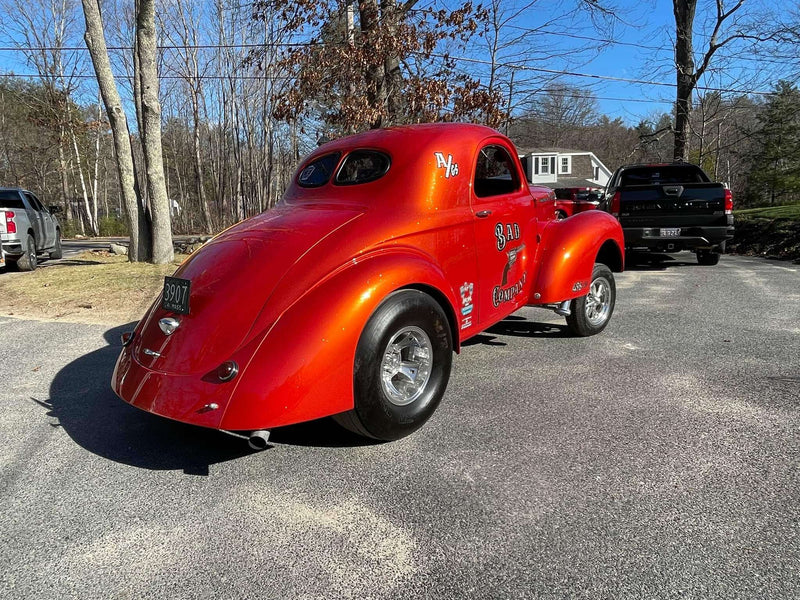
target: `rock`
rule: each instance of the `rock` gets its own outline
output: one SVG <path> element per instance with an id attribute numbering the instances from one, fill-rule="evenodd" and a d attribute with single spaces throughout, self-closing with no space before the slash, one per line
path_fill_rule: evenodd
<path id="1" fill-rule="evenodd" d="M 117 244 L 111 243 L 109 246 L 109 250 L 112 254 L 119 255 L 128 255 L 128 247 Z"/>
<path id="2" fill-rule="evenodd" d="M 202 243 L 195 243 L 187 246 L 185 250 L 185 253 L 190 254 L 195 252 L 200 249 L 203 245 Z"/>

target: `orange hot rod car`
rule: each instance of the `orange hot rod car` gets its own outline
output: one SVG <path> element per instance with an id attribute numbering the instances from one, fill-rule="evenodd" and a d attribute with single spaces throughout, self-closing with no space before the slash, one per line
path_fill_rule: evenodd
<path id="1" fill-rule="evenodd" d="M 165 280 L 163 292 L 133 331 L 123 335 L 123 348 L 113 375 L 112 388 L 125 401 L 141 409 L 176 420 L 248 437 L 253 448 L 266 447 L 269 429 L 332 415 L 344 427 L 373 439 L 394 440 L 414 432 L 431 416 L 446 390 L 454 351 L 466 340 L 526 305 L 546 306 L 565 316 L 570 330 L 581 337 L 598 333 L 607 325 L 615 305 L 614 272 L 623 270 L 623 236 L 618 221 L 603 211 L 586 212 L 564 221 L 554 220 L 554 195 L 548 188 L 528 187 L 513 143 L 492 129 L 470 124 L 431 124 L 370 131 L 322 145 L 304 160 L 278 206 L 228 229 L 207 243 Z"/>

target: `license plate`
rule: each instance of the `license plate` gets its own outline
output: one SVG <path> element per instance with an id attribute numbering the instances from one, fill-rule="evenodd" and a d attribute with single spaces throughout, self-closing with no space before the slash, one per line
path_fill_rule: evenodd
<path id="1" fill-rule="evenodd" d="M 660 228 L 660 237 L 680 237 L 680 228 Z"/>
<path id="2" fill-rule="evenodd" d="M 162 308 L 166 310 L 178 313 L 185 314 L 189 314 L 190 280 L 172 277 L 165 277 L 162 299 Z"/>

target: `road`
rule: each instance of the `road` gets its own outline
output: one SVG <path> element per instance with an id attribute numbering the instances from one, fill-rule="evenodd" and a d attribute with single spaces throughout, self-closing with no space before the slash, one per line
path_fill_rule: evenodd
<path id="1" fill-rule="evenodd" d="M 0 425 L 0 596 L 7 598 L 627 598 L 800 598 L 800 265 L 725 255 L 718 266 L 705 268 L 679 262 L 631 270 L 618 277 L 618 305 L 609 328 L 596 338 L 568 338 L 562 319 L 541 309 L 526 309 L 471 341 L 454 361 L 453 377 L 442 404 L 426 427 L 405 440 L 380 445 L 361 441 L 326 420 L 274 431 L 275 448 L 254 454 L 238 439 L 160 419 L 127 406 L 108 389 L 121 332 L 127 329 L 0 318 L 0 362 L 3 366 Z"/>

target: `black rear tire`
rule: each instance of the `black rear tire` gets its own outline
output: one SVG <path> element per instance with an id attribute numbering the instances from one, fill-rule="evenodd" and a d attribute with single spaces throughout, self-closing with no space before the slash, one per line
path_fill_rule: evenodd
<path id="1" fill-rule="evenodd" d="M 17 261 L 17 266 L 20 271 L 32 271 L 36 269 L 37 265 L 37 257 L 34 237 L 28 234 L 27 239 L 27 244 L 24 253 Z"/>
<path id="2" fill-rule="evenodd" d="M 615 280 L 611 271 L 605 264 L 595 263 L 587 295 L 574 299 L 570 304 L 571 314 L 566 317 L 567 325 L 573 334 L 584 337 L 594 335 L 601 332 L 607 325 L 613 313 L 616 296 Z"/>
<path id="3" fill-rule="evenodd" d="M 57 228 L 56 233 L 56 242 L 54 246 L 52 251 L 48 254 L 51 259 L 61 259 L 63 256 L 63 252 L 61 240 L 61 232 Z"/>
<path id="4" fill-rule="evenodd" d="M 720 253 L 712 251 L 705 250 L 697 251 L 697 259 L 699 265 L 708 266 L 713 266 L 718 264 L 720 257 Z"/>
<path id="5" fill-rule="evenodd" d="M 386 441 L 399 439 L 416 431 L 430 418 L 444 395 L 451 370 L 453 347 L 452 335 L 448 320 L 441 306 L 428 295 L 418 290 L 400 290 L 389 295 L 375 311 L 368 321 L 361 335 L 356 351 L 354 366 L 354 409 L 333 417 L 341 426 L 362 436 Z"/>

